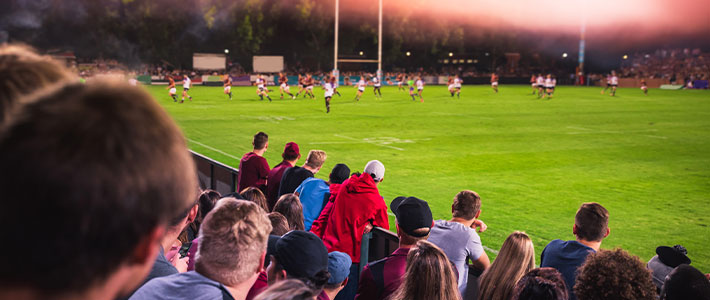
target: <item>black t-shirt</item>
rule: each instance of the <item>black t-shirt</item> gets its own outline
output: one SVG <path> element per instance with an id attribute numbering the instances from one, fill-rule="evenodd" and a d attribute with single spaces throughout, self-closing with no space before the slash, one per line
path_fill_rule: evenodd
<path id="1" fill-rule="evenodd" d="M 305 168 L 296 166 L 297 167 L 288 168 L 283 174 L 280 184 L 278 196 L 289 193 L 293 193 L 300 184 L 306 179 L 314 176 L 314 174 Z"/>

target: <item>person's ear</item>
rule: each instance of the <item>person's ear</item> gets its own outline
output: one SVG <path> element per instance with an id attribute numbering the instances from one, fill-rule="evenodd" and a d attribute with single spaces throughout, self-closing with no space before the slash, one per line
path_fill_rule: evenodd
<path id="1" fill-rule="evenodd" d="M 341 287 L 342 287 L 344 288 L 347 284 L 349 280 L 349 279 L 347 276 L 344 281 L 341 283 Z"/>
<path id="2" fill-rule="evenodd" d="M 160 225 L 154 228 L 147 234 L 141 237 L 138 243 L 134 249 L 130 259 L 128 263 L 140 265 L 148 263 L 152 263 L 155 259 L 159 250 L 158 251 L 158 246 L 162 239 L 165 234 L 165 226 Z"/>
<path id="3" fill-rule="evenodd" d="M 573 234 L 576 235 L 577 235 L 578 229 L 576 224 L 574 225 L 573 226 Z"/>
<path id="4" fill-rule="evenodd" d="M 603 238 L 607 238 L 605 237 L 609 236 L 610 232 L 610 228 L 608 226 L 606 229 L 606 232 Z"/>
<path id="5" fill-rule="evenodd" d="M 476 213 L 475 218 L 476 219 L 478 219 L 482 211 L 480 210 Z"/>
<path id="6" fill-rule="evenodd" d="M 264 266 L 266 258 L 266 251 L 264 251 L 261 256 L 259 262 L 259 268 L 257 269 L 257 273 L 259 273 L 265 271 L 265 267 Z"/>
<path id="7" fill-rule="evenodd" d="M 189 224 L 195 221 L 197 215 L 199 210 L 199 205 L 197 204 L 195 204 L 191 209 L 188 215 L 187 222 L 187 224 Z"/>

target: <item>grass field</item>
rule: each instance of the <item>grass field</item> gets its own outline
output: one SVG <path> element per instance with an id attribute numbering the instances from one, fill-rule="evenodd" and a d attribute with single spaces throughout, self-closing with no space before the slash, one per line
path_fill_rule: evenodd
<path id="1" fill-rule="evenodd" d="M 541 250 L 552 239 L 573 239 L 572 227 L 576 210 L 582 202 L 597 201 L 609 209 L 611 234 L 603 243 L 603 248 L 622 247 L 646 261 L 653 256 L 656 246 L 682 244 L 687 248 L 694 266 L 710 273 L 710 107 L 710 91 L 669 91 L 652 89 L 646 97 L 637 89 L 619 89 L 616 98 L 600 94 L 600 88 L 559 87 L 553 100 L 538 100 L 527 86 L 503 86 L 497 95 L 487 86 L 464 86 L 461 99 L 450 98 L 444 86 L 428 86 L 425 90 L 425 103 L 413 102 L 406 93 L 390 87 L 383 88 L 384 99 L 375 99 L 370 87 L 361 101 L 353 101 L 355 88 L 341 86 L 342 97 L 334 97 L 331 114 L 326 114 L 321 90 L 317 89 L 318 100 L 279 100 L 278 91 L 272 93 L 273 102 L 259 101 L 254 87 L 234 88 L 234 100 L 228 101 L 221 87 L 195 87 L 189 91 L 195 100 L 181 104 L 173 103 L 164 87 L 152 86 L 147 87 L 177 121 L 188 138 L 190 148 L 224 163 L 237 167 L 239 157 L 250 150 L 252 136 L 258 131 L 268 132 L 271 146 L 265 155 L 271 166 L 277 165 L 285 142 L 297 141 L 304 157 L 309 149 L 322 149 L 328 153 L 327 163 L 317 177 L 326 179 L 330 169 L 337 163 L 345 163 L 354 171 L 361 171 L 367 161 L 378 158 L 387 168 L 385 178 L 379 188 L 387 203 L 397 196 L 416 196 L 429 202 L 436 219 L 449 219 L 452 197 L 461 190 L 471 189 L 479 193 L 483 200 L 481 219 L 490 227 L 481 237 L 484 245 L 497 251 L 508 234 L 515 230 L 526 231 L 533 239 L 538 263 Z"/>

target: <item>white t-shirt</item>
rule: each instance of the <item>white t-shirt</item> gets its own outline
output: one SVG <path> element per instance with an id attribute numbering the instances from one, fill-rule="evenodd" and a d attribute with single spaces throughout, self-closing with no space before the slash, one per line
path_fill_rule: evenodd
<path id="1" fill-rule="evenodd" d="M 261 89 L 265 88 L 264 87 L 264 84 L 265 80 L 260 78 L 257 78 L 256 83 L 257 83 L 257 87 Z"/>
<path id="2" fill-rule="evenodd" d="M 614 85 L 618 85 L 618 77 L 616 76 L 612 76 L 610 80 L 610 84 Z"/>
<path id="3" fill-rule="evenodd" d="M 461 84 L 462 80 L 458 78 L 455 78 L 454 81 L 454 87 L 459 88 L 461 87 Z"/>
<path id="4" fill-rule="evenodd" d="M 480 238 L 474 229 L 465 226 L 459 223 L 442 220 L 436 220 L 429 237 L 427 240 L 440 247 L 455 266 L 458 273 L 458 287 L 463 296 L 467 285 L 468 275 L 468 268 L 466 265 L 466 259 L 478 260 L 484 252 Z"/>
<path id="5" fill-rule="evenodd" d="M 421 90 L 422 89 L 424 88 L 424 84 L 422 80 L 417 80 L 416 83 L 417 89 Z"/>
<path id="6" fill-rule="evenodd" d="M 544 82 L 545 87 L 552 87 L 554 86 L 552 82 L 552 79 L 551 78 L 547 78 L 546 80 L 545 78 L 545 84 Z"/>
<path id="7" fill-rule="evenodd" d="M 373 77 L 372 80 L 374 86 L 376 87 L 380 87 L 381 85 L 381 84 L 378 78 L 377 77 Z"/>
<path id="8" fill-rule="evenodd" d="M 358 89 L 360 90 L 364 90 L 366 86 L 366 85 L 365 81 L 361 79 L 362 80 L 358 81 Z"/>
<path id="9" fill-rule="evenodd" d="M 325 92 L 324 96 L 327 97 L 332 97 L 334 93 L 334 88 L 332 84 L 330 83 L 325 83 L 324 88 L 325 88 Z"/>
<path id="10" fill-rule="evenodd" d="M 189 77 L 187 78 L 185 78 L 183 84 L 183 88 L 189 89 L 191 84 L 191 81 Z"/>
<path id="11" fill-rule="evenodd" d="M 543 85 L 545 81 L 545 80 L 542 76 L 538 76 L 540 77 L 537 77 L 536 81 L 537 85 Z"/>

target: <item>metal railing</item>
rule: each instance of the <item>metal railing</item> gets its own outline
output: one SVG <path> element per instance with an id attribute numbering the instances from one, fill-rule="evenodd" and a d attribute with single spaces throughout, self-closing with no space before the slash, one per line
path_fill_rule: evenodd
<path id="1" fill-rule="evenodd" d="M 207 189 L 207 188 L 215 190 L 221 194 L 224 195 L 234 192 L 237 187 L 239 170 L 210 158 L 194 151 L 190 150 L 196 165 L 200 187 L 203 189 Z"/>

